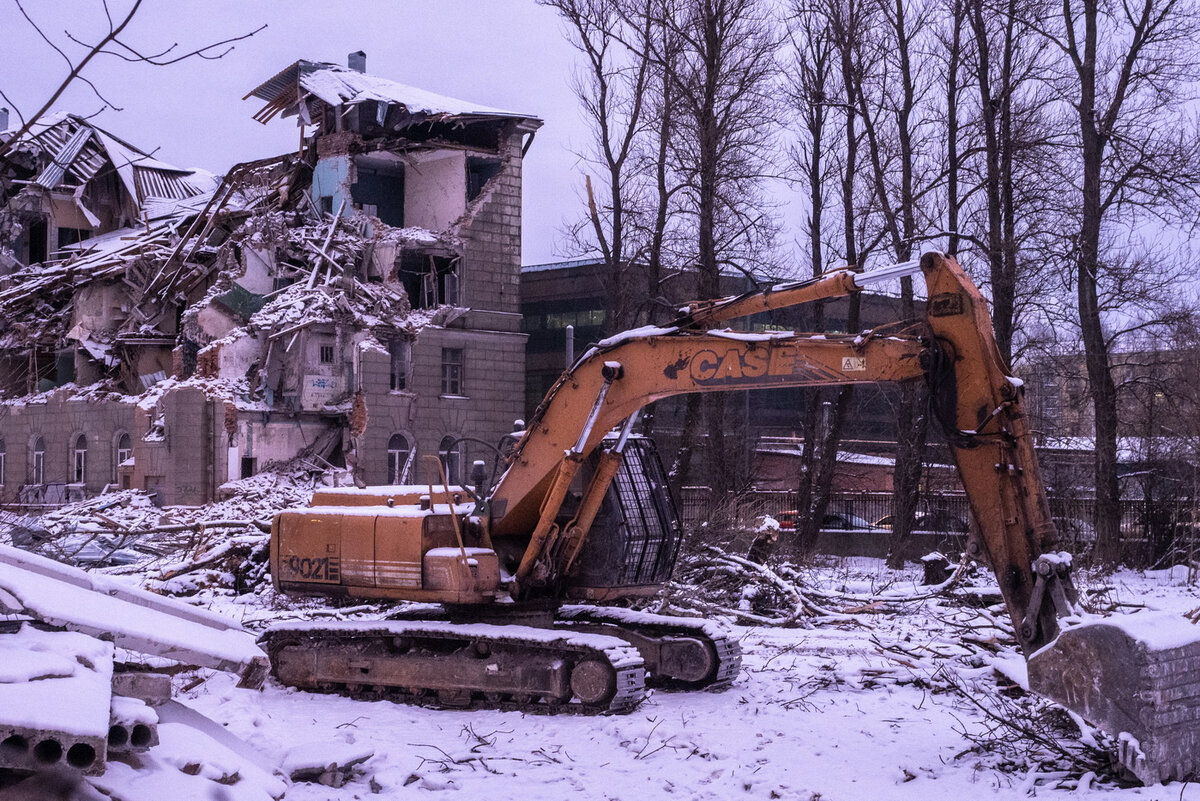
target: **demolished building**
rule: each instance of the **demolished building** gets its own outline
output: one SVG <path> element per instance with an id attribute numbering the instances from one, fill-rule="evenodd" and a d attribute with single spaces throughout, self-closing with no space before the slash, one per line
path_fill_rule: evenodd
<path id="1" fill-rule="evenodd" d="M 54 136 L 29 136 L 6 155 L 0 247 L 14 267 L 0 283 L 0 504 L 48 505 L 101 492 L 108 485 L 152 491 L 161 505 L 214 501 L 222 484 L 295 457 L 353 467 L 358 481 L 375 484 L 438 479 L 441 468 L 460 483 L 472 458 L 490 456 L 463 436 L 496 442 L 522 413 L 525 334 L 520 332 L 519 285 L 522 159 L 540 120 L 445 97 L 365 74 L 362 54 L 352 54 L 350 67 L 298 60 L 247 94 L 266 103 L 254 117 L 265 124 L 277 116 L 296 116 L 305 134 L 300 152 L 235 166 L 217 186 L 201 187 L 197 172 L 174 169 L 125 144 L 123 154 L 104 153 L 105 137 L 79 117 Z M 89 204 L 96 181 L 129 189 L 120 174 L 123 157 L 134 181 L 122 215 L 113 215 L 37 263 L 27 243 L 37 221 L 24 210 L 34 186 Z M 419 456 L 440 456 L 442 467 L 424 463 Z M 20 152 L 28 166 L 8 164 Z"/>

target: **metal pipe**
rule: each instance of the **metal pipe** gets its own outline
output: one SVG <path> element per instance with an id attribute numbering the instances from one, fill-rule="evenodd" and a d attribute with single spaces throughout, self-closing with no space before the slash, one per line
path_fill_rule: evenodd
<path id="1" fill-rule="evenodd" d="M 876 283 L 880 283 L 920 273 L 920 260 L 911 260 L 868 272 L 852 274 L 854 283 L 860 289 Z"/>

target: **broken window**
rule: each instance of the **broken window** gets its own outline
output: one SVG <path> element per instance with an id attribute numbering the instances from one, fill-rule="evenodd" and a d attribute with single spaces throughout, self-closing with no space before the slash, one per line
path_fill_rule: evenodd
<path id="1" fill-rule="evenodd" d="M 439 453 L 445 473 L 446 479 L 452 485 L 461 483 L 462 447 L 462 443 L 456 438 L 452 436 L 446 436 L 441 441 L 439 448 Z"/>
<path id="2" fill-rule="evenodd" d="M 351 197 L 356 207 L 365 210 L 373 207 L 373 214 L 385 224 L 398 227 L 404 227 L 404 194 L 405 190 L 403 165 L 398 163 L 382 163 L 358 158 L 355 163 L 357 170 L 357 181 L 351 185 Z"/>
<path id="3" fill-rule="evenodd" d="M 408 440 L 404 435 L 398 433 L 392 435 L 387 445 L 387 483 L 394 485 L 405 484 L 408 480 L 414 453 Z"/>
<path id="4" fill-rule="evenodd" d="M 481 194 L 486 183 L 498 174 L 503 169 L 499 159 L 492 159 L 472 157 L 467 159 L 467 201 L 473 200 Z"/>
<path id="5" fill-rule="evenodd" d="M 389 350 L 391 364 L 390 371 L 390 390 L 395 391 L 407 389 L 409 368 L 411 353 L 411 341 L 404 338 L 398 338 L 390 341 Z"/>
<path id="6" fill-rule="evenodd" d="M 132 455 L 132 444 L 131 435 L 127 433 L 122 433 L 117 440 L 116 455 L 114 466 L 114 483 L 121 482 L 121 489 L 128 489 L 129 478 L 128 474 L 124 475 L 120 474 L 120 467 L 130 460 Z"/>
<path id="7" fill-rule="evenodd" d="M 86 229 L 65 228 L 61 227 L 57 229 L 58 233 L 58 249 L 60 250 L 71 245 L 77 244 L 88 239 L 91 235 L 91 231 Z"/>
<path id="8" fill-rule="evenodd" d="M 36 485 L 41 485 L 45 483 L 45 441 L 43 437 L 37 436 L 34 440 L 32 447 L 32 451 L 30 483 Z"/>
<path id="9" fill-rule="evenodd" d="M 442 348 L 441 394 L 459 396 L 464 395 L 464 351 L 460 348 Z"/>
<path id="10" fill-rule="evenodd" d="M 72 467 L 72 483 L 81 484 L 86 482 L 87 442 L 86 435 L 81 434 L 74 440 Z"/>
<path id="11" fill-rule="evenodd" d="M 413 308 L 432 308 L 442 305 L 461 305 L 460 282 L 457 259 L 407 251 L 401 254 L 398 270 L 398 274 Z"/>
<path id="12" fill-rule="evenodd" d="M 252 477 L 256 472 L 256 466 L 257 460 L 253 457 L 242 457 L 240 465 L 240 478 L 244 479 Z"/>
<path id="13" fill-rule="evenodd" d="M 319 364 L 332 364 L 334 361 L 334 345 L 319 345 Z"/>
<path id="14" fill-rule="evenodd" d="M 32 223 L 28 230 L 28 263 L 32 264 L 44 262 L 48 256 L 47 245 L 48 228 L 45 219 Z"/>

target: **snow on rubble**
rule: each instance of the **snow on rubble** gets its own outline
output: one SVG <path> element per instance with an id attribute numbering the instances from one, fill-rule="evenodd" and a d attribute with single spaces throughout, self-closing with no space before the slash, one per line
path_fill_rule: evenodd
<path id="1" fill-rule="evenodd" d="M 1054 705 L 1023 692 L 1010 676 L 1024 667 L 989 574 L 966 572 L 958 588 L 922 588 L 917 567 L 897 573 L 870 559 L 832 559 L 775 569 L 839 615 L 799 617 L 790 627 L 746 625 L 735 627 L 744 651 L 743 670 L 730 689 L 717 693 L 655 692 L 632 714 L 602 718 L 437 710 L 299 692 L 268 681 L 262 690 L 239 689 L 235 675 L 192 667 L 174 675 L 175 699 L 157 709 L 160 743 L 135 759 L 111 756 L 105 773 L 85 780 L 98 792 L 127 801 L 224 797 L 249 801 L 419 797 L 448 790 L 469 797 L 620 799 L 921 799 L 1080 797 L 1200 800 L 1200 787 L 1124 787 L 1105 771 L 1104 754 L 1090 746 L 1098 736 Z M 65 507 L 40 519 L 42 529 L 64 537 L 99 529 L 154 529 L 185 528 L 144 536 L 138 562 L 91 569 L 108 580 L 177 595 L 199 609 L 236 619 L 254 632 L 281 621 L 344 620 L 367 626 L 396 610 L 394 606 L 280 598 L 260 571 L 246 569 L 266 535 L 255 523 L 278 509 L 305 503 L 314 487 L 347 486 L 345 473 L 317 474 L 295 465 L 226 486 L 229 498 L 212 506 L 159 509 L 135 491 Z M 1094 607 L 1120 609 L 1135 605 L 1178 614 L 1200 605 L 1200 592 L 1185 567 L 1172 570 L 1080 577 L 1079 586 Z M 665 598 L 717 604 L 730 572 L 719 566 L 702 571 L 685 565 Z M 747 594 L 744 583 L 727 604 L 750 615 L 781 602 L 768 588 Z M 62 669 L 64 663 L 39 657 L 41 663 L 10 670 L 14 677 Z M 241 528 L 205 528 L 206 523 L 242 522 Z"/>

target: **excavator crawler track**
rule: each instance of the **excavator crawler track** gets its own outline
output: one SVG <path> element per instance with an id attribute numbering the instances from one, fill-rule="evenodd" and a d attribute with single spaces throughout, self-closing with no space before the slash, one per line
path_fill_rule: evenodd
<path id="1" fill-rule="evenodd" d="M 316 625 L 290 624 L 270 628 L 259 640 L 270 656 L 272 676 L 285 685 L 308 691 L 335 693 L 365 700 L 389 700 L 435 707 L 466 709 L 508 709 L 534 713 L 619 714 L 633 710 L 645 696 L 645 666 L 636 649 L 620 639 L 593 634 L 566 632 L 522 626 L 434 622 L 372 621 Z"/>
<path id="2" fill-rule="evenodd" d="M 578 605 L 567 605 L 559 609 L 556 627 L 563 630 L 583 631 L 612 636 L 625 640 L 639 649 L 648 670 L 648 685 L 659 687 L 690 690 L 703 689 L 717 691 L 727 688 L 739 674 L 741 663 L 741 646 L 728 629 L 709 621 L 661 615 L 619 608 Z"/>

